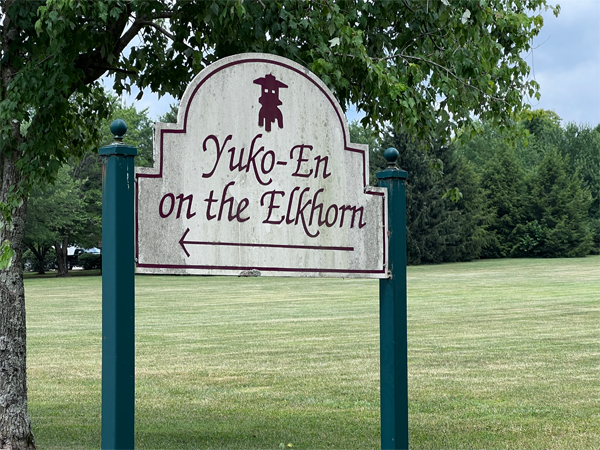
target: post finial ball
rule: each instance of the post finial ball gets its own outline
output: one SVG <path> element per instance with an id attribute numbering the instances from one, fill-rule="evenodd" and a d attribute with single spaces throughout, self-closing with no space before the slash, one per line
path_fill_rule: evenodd
<path id="1" fill-rule="evenodd" d="M 399 156 L 399 153 L 397 149 L 393 148 L 389 148 L 384 151 L 383 157 L 388 161 L 388 166 L 394 166 Z"/>
<path id="2" fill-rule="evenodd" d="M 119 141 L 123 141 L 123 137 L 126 133 L 128 128 L 126 122 L 121 119 L 117 119 L 112 122 L 110 126 L 110 130 L 113 135 L 115 140 Z"/>

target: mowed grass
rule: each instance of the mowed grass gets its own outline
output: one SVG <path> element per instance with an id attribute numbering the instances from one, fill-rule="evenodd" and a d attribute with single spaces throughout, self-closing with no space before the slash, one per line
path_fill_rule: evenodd
<path id="1" fill-rule="evenodd" d="M 379 449 L 379 330 L 377 281 L 328 279 L 140 276 L 136 280 L 136 447 L 142 449 L 275 449 L 292 444 L 294 449 Z M 503 260 L 408 268 L 408 326 L 410 449 L 600 449 L 600 256 L 577 259 L 541 260 Z M 29 405 L 38 449 L 91 449 L 100 447 L 101 327 L 101 278 L 97 277 L 27 279 Z"/>

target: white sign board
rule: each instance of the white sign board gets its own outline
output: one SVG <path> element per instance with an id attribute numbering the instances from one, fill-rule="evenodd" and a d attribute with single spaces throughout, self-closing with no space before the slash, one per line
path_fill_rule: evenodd
<path id="1" fill-rule="evenodd" d="M 241 271 L 258 270 L 264 275 L 386 278 L 387 232 L 386 189 L 368 186 L 368 146 L 350 143 L 345 117 L 338 103 L 325 84 L 305 68 L 285 58 L 263 54 L 243 54 L 223 59 L 199 73 L 187 88 L 180 105 L 177 124 L 156 123 L 154 133 L 154 168 L 137 168 L 136 232 L 137 236 L 137 272 L 160 274 L 221 274 L 238 275 Z"/>

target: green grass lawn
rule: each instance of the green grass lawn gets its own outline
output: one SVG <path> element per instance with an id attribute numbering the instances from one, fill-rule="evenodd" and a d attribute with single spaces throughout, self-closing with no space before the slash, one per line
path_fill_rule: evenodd
<path id="1" fill-rule="evenodd" d="M 375 449 L 379 447 L 379 346 L 377 281 L 331 279 L 139 276 L 136 280 L 136 446 L 141 449 L 274 449 L 292 444 L 294 449 Z M 600 256 L 577 259 L 537 260 L 501 260 L 431 266 L 408 267 L 410 449 L 600 449 Z M 38 449 L 97 449 L 100 445 L 101 278 L 97 276 L 64 278 L 27 278 L 29 406 Z"/>

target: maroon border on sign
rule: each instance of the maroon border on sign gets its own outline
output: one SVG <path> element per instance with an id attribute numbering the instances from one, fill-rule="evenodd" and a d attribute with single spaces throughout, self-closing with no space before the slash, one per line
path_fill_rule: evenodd
<path id="1" fill-rule="evenodd" d="M 219 266 L 197 265 L 153 264 L 138 264 L 138 267 L 147 268 L 183 269 L 199 269 L 222 270 L 251 270 L 253 269 L 266 271 L 287 272 L 292 272 L 313 273 L 315 272 L 349 274 L 353 273 L 362 274 L 371 274 L 384 273 L 379 270 L 356 270 L 334 269 L 323 269 L 301 268 L 278 268 L 254 266 L 250 267 L 242 266 Z"/>
<path id="2" fill-rule="evenodd" d="M 250 58 L 229 62 L 212 71 L 198 83 L 189 97 L 184 116 L 183 129 L 160 129 L 159 166 L 159 172 L 155 174 L 136 174 L 138 178 L 162 178 L 163 172 L 164 134 L 169 133 L 179 134 L 187 132 L 187 121 L 189 109 L 196 93 L 201 86 L 214 75 L 225 69 L 236 65 L 248 63 L 265 63 L 277 65 L 292 71 L 304 77 L 317 87 L 329 101 L 337 116 L 342 129 L 345 130 L 344 122 L 336 105 L 337 101 L 330 96 L 328 92 L 305 72 L 282 62 L 263 58 Z M 384 193 L 366 191 L 365 195 L 376 195 L 382 197 L 383 231 L 383 269 L 371 270 L 320 269 L 314 268 L 282 268 L 260 267 L 244 267 L 197 265 L 142 264 L 144 263 L 136 263 L 139 268 L 192 269 L 233 270 L 246 270 L 255 269 L 267 271 L 286 272 L 308 272 L 338 273 L 375 274 L 386 273 L 387 258 L 385 245 L 386 229 L 385 215 L 386 209 Z M 362 154 L 363 182 L 363 187 L 367 187 L 366 168 L 366 155 L 364 150 L 349 146 L 344 131 L 344 150 Z M 135 213 L 136 253 L 136 261 L 139 261 L 139 220 L 138 213 L 139 183 L 136 183 L 136 209 Z M 277 245 L 282 248 L 294 248 L 298 246 Z M 247 244 L 238 244 L 242 247 Z"/>

